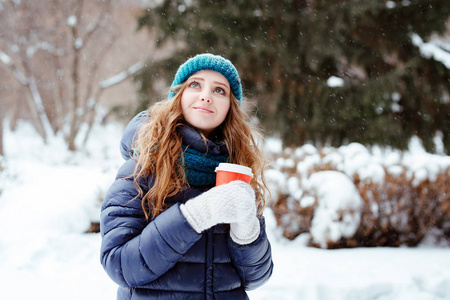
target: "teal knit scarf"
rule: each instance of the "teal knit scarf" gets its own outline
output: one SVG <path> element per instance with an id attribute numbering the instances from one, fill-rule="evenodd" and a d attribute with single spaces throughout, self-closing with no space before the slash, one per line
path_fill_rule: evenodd
<path id="1" fill-rule="evenodd" d="M 201 186 L 214 185 L 216 179 L 215 168 L 221 163 L 228 162 L 228 156 L 211 155 L 211 154 L 198 151 L 184 145 L 182 146 L 184 158 L 184 168 L 188 184 L 194 186 Z"/>

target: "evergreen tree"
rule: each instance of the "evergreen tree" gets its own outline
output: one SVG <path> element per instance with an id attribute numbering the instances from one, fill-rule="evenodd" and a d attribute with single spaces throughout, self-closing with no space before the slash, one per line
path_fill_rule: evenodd
<path id="1" fill-rule="evenodd" d="M 391 1 L 341 0 L 337 1 L 311 0 L 252 1 L 164 0 L 159 6 L 143 11 L 139 19 L 139 27 L 158 32 L 157 45 L 164 45 L 168 40 L 183 42 L 185 46 L 165 61 L 151 64 L 138 78 L 143 84 L 142 94 L 152 96 L 154 78 L 161 76 L 169 83 L 177 66 L 187 58 L 198 53 L 208 52 L 223 55 L 235 63 L 241 75 L 247 96 L 257 101 L 259 115 L 268 134 L 279 134 L 286 145 L 299 145 L 309 141 L 315 144 L 329 143 L 336 146 L 348 142 L 389 145 L 404 149 L 412 135 L 421 137 L 427 150 L 433 151 L 433 138 L 437 131 L 442 131 L 446 150 L 450 154 L 450 71 L 440 61 L 422 56 L 417 46 L 413 44 L 413 36 L 417 35 L 426 41 L 435 33 L 443 33 L 450 13 L 450 7 L 445 0 L 399 0 Z M 343 86 L 330 86 L 326 81 L 332 76 L 343 78 Z"/>

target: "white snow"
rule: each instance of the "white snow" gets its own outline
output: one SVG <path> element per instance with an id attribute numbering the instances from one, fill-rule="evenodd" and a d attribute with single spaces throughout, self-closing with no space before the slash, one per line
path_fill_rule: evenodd
<path id="1" fill-rule="evenodd" d="M 161 5 L 164 1 L 162 0 L 141 0 L 141 1 L 148 9 L 152 9 L 157 7 Z M 190 1 L 184 1 L 184 2 L 186 6 L 190 6 L 192 0 Z"/>
<path id="2" fill-rule="evenodd" d="M 393 1 L 387 1 L 386 3 L 386 7 L 390 9 L 392 9 L 396 7 L 396 3 Z"/>
<path id="3" fill-rule="evenodd" d="M 450 68 L 450 53 L 441 48 L 440 46 L 432 41 L 430 42 L 423 42 L 422 38 L 418 35 L 414 33 L 411 36 L 413 44 L 419 47 L 421 53 L 425 58 L 429 58 L 433 57 L 435 60 L 439 61 L 444 64 L 447 68 Z"/>
<path id="4" fill-rule="evenodd" d="M 322 248 L 326 248 L 328 241 L 336 242 L 343 237 L 348 238 L 354 235 L 359 225 L 361 216 L 360 211 L 362 204 L 362 199 L 352 180 L 346 174 L 336 171 L 323 171 L 312 174 L 305 182 L 303 188 L 306 190 L 313 190 L 320 201 L 318 201 L 318 206 L 315 211 L 310 230 L 313 242 L 319 244 Z M 342 220 L 340 217 L 340 212 L 342 215 Z"/>
<path id="5" fill-rule="evenodd" d="M 267 153 L 269 151 L 273 153 L 281 153 L 282 151 L 282 144 L 280 140 L 276 138 L 273 138 L 269 137 L 265 139 L 264 145 L 264 149 Z"/>
<path id="6" fill-rule="evenodd" d="M 330 76 L 327 81 L 327 85 L 330 87 L 342 87 L 344 84 L 344 80 L 342 78 L 334 76 Z"/>
<path id="7" fill-rule="evenodd" d="M 76 49 L 81 49 L 84 45 L 83 39 L 81 38 L 77 38 L 76 40 L 75 38 L 74 45 Z"/>
<path id="8" fill-rule="evenodd" d="M 1 298 L 11 300 L 36 299 L 115 299 L 116 287 L 103 270 L 99 260 L 100 234 L 84 234 L 91 221 L 98 220 L 100 203 L 99 199 L 111 184 L 122 161 L 119 151 L 119 141 L 123 126 L 94 127 L 91 139 L 83 151 L 73 154 L 69 153 L 60 136 L 50 139 L 48 146 L 43 144 L 37 134 L 27 123 L 20 123 L 18 131 L 14 133 L 10 132 L 5 121 L 6 130 L 4 140 L 6 158 L 1 164 L 4 169 L 0 174 L 0 265 Z M 267 232 L 272 245 L 274 272 L 272 278 L 262 287 L 249 293 L 250 299 L 360 300 L 411 300 L 450 299 L 450 248 L 439 247 L 431 241 L 417 248 L 364 248 L 333 250 L 311 248 L 306 246 L 310 234 L 302 234 L 293 241 L 289 241 L 282 237 L 271 210 L 265 210 Z M 417 164 L 416 171 L 426 167 L 428 176 L 434 173 L 426 166 L 447 164 L 448 157 L 441 156 L 437 157 L 423 152 L 417 142 L 412 142 L 410 150 L 404 153 L 383 149 L 372 149 L 371 163 L 391 163 L 393 168 L 406 159 L 412 164 Z M 345 195 L 351 195 L 343 200 L 358 205 L 358 199 L 352 199 L 352 189 L 344 175 L 329 174 L 340 177 L 339 186 L 327 186 L 320 184 L 326 174 L 310 175 L 310 184 L 315 187 L 322 198 L 331 199 L 330 194 L 333 190 Z M 357 145 L 350 146 L 327 154 L 333 155 L 344 170 L 361 172 L 345 160 L 350 159 L 347 151 L 363 158 L 354 162 L 359 165 L 367 155 L 366 150 Z M 296 190 L 300 182 L 292 179 L 280 170 L 272 169 L 267 172 L 267 176 L 274 180 L 269 183 L 284 186 L 289 182 L 289 189 Z M 309 144 L 304 150 L 291 151 L 291 156 L 311 154 L 318 155 L 317 149 Z M 330 224 L 330 217 L 324 217 L 317 225 Z M 340 207 L 341 202 L 327 202 L 329 206 Z M 271 144 L 280 152 L 279 144 L 272 139 Z M 311 196 L 302 203 L 307 205 L 314 200 Z"/>
<path id="9" fill-rule="evenodd" d="M 69 16 L 67 20 L 67 24 L 69 27 L 73 27 L 76 26 L 77 22 L 77 17 L 73 15 Z"/>
<path id="10" fill-rule="evenodd" d="M 274 272 L 272 277 L 263 287 L 249 293 L 250 299 L 265 300 L 281 299 L 286 300 L 411 300 L 439 300 L 450 299 L 450 249 L 429 247 L 425 248 L 364 248 L 328 250 L 305 247 L 306 234 L 300 235 L 295 241 L 286 241 L 278 236 L 272 211 L 266 210 L 266 215 L 269 239 L 271 241 L 274 265 Z"/>
<path id="11" fill-rule="evenodd" d="M 145 66 L 143 62 L 138 62 L 131 66 L 126 70 L 119 73 L 107 79 L 101 81 L 99 84 L 101 88 L 105 89 L 120 83 L 143 68 Z"/>
<path id="12" fill-rule="evenodd" d="M 4 64 L 8 66 L 11 62 L 11 58 L 5 53 L 1 51 L 0 52 L 0 61 Z"/>

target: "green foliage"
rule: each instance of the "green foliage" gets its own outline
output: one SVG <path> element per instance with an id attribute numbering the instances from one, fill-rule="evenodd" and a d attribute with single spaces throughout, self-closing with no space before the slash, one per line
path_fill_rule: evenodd
<path id="1" fill-rule="evenodd" d="M 433 151 L 433 136 L 439 129 L 443 134 L 446 151 L 450 154 L 450 71 L 441 62 L 421 56 L 419 50 L 412 42 L 411 34 L 417 34 L 425 41 L 434 33 L 443 33 L 450 13 L 450 7 L 445 0 L 376 1 L 356 0 L 327 1 L 323 0 L 263 0 L 256 3 L 250 1 L 166 0 L 158 7 L 143 11 L 139 19 L 139 28 L 146 28 L 157 34 L 157 45 L 164 45 L 169 41 L 183 42 L 184 46 L 168 59 L 157 63 L 149 63 L 149 68 L 140 75 L 143 95 L 155 98 L 152 82 L 159 78 L 166 78 L 169 85 L 176 68 L 188 57 L 198 53 L 209 52 L 222 55 L 233 61 L 241 75 L 246 96 L 257 100 L 259 116 L 268 133 L 279 133 L 286 145 L 298 145 L 308 142 L 337 145 L 352 141 L 368 144 L 381 144 L 404 148 L 412 134 L 421 137 L 427 150 Z M 342 87 L 329 87 L 326 82 L 331 75 L 345 79 Z"/>

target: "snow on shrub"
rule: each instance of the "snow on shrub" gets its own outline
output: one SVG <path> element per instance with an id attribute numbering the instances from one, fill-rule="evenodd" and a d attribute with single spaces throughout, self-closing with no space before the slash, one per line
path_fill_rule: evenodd
<path id="1" fill-rule="evenodd" d="M 450 233 L 450 157 L 425 153 L 414 141 L 409 151 L 403 152 L 386 148 L 373 147 L 369 150 L 361 144 L 355 143 L 337 148 L 326 147 L 319 150 L 310 144 L 296 149 L 288 148 L 274 154 L 274 167 L 266 172 L 267 181 L 273 197 L 272 208 L 285 237 L 292 239 L 302 233 L 308 232 L 310 236 L 310 244 L 321 248 L 333 248 L 367 246 L 416 246 L 432 232 L 436 237 L 445 239 L 448 244 Z"/>
<path id="2" fill-rule="evenodd" d="M 314 213 L 311 224 L 310 231 L 313 243 L 318 243 L 321 247 L 326 248 L 329 242 L 335 243 L 344 238 L 349 238 L 354 235 L 359 226 L 361 214 L 362 200 L 357 189 L 349 177 L 341 172 L 333 171 L 321 171 L 310 176 L 304 185 L 304 189 L 313 195 L 311 196 L 302 197 L 301 200 L 305 205 L 312 202 L 312 197 L 320 199 Z"/>

